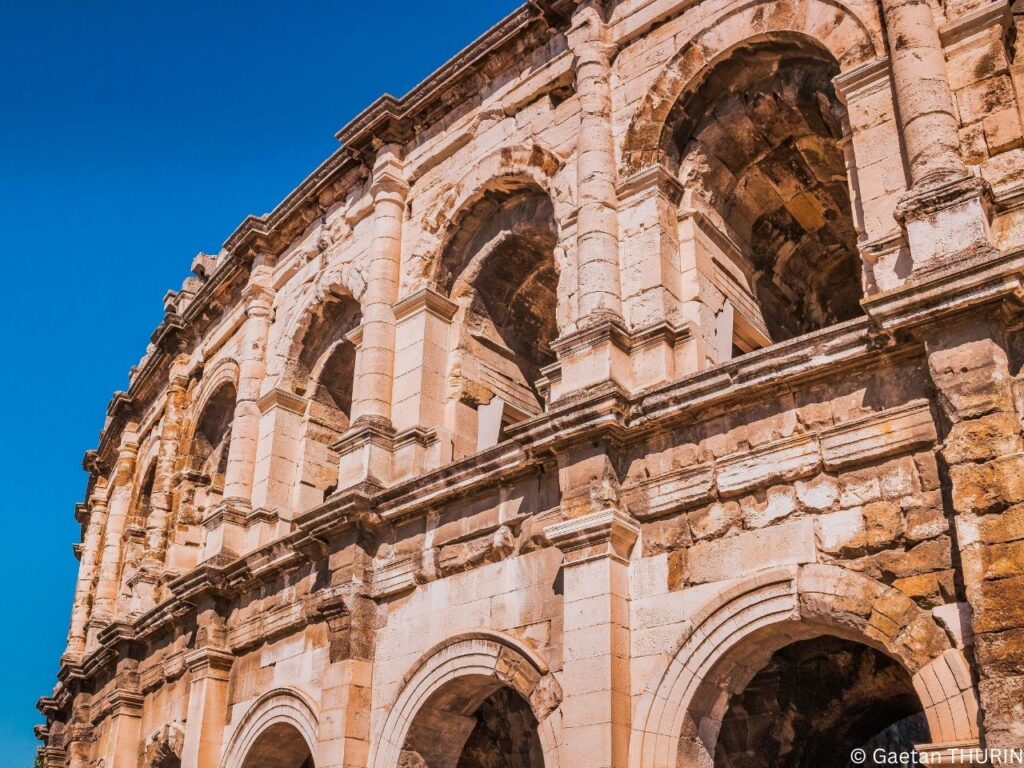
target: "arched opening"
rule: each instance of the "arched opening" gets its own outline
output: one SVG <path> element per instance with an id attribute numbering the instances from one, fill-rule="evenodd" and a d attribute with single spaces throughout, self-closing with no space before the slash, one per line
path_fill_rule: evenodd
<path id="1" fill-rule="evenodd" d="M 557 311 L 558 269 L 554 258 L 557 230 L 551 198 L 536 186 L 512 183 L 487 192 L 467 210 L 443 252 L 436 277 L 437 286 L 459 305 L 461 321 L 459 343 L 454 357 L 461 383 L 460 401 L 476 413 L 477 450 L 501 441 L 506 426 L 543 411 L 545 399 L 541 384 L 544 368 L 557 360 L 550 346 L 558 334 Z"/>
<path id="2" fill-rule="evenodd" d="M 869 754 L 880 747 L 887 752 L 912 752 L 915 745 L 930 741 L 926 719 L 908 673 L 899 662 L 868 646 L 828 635 L 796 642 L 779 648 L 743 688 L 730 696 L 722 719 L 714 754 L 715 768 L 817 768 L 821 766 L 855 766 L 850 753 L 859 747 Z"/>
<path id="3" fill-rule="evenodd" d="M 361 323 L 360 305 L 353 297 L 332 295 L 316 307 L 301 339 L 293 378 L 296 392 L 309 398 L 301 453 L 299 509 L 306 509 L 320 503 L 337 485 L 339 455 L 333 447 L 349 427 L 355 371 L 355 346 L 346 336 Z"/>
<path id="4" fill-rule="evenodd" d="M 155 482 L 157 460 L 152 457 L 143 473 L 123 536 L 124 543 L 122 557 L 119 593 L 120 611 L 130 614 L 137 614 L 150 603 L 147 597 L 152 589 L 152 585 L 137 579 L 147 550 L 146 531 L 148 519 L 152 511 L 152 498 Z"/>
<path id="5" fill-rule="evenodd" d="M 156 466 L 156 460 L 151 460 L 143 476 L 143 480 L 138 490 L 135 503 L 133 506 L 133 522 L 139 525 L 144 525 L 150 514 L 152 509 L 152 496 L 155 482 Z"/>
<path id="6" fill-rule="evenodd" d="M 403 768 L 543 768 L 544 762 L 537 721 L 529 704 L 519 693 L 494 678 L 471 675 L 455 679 L 436 691 L 420 708 L 409 727 L 398 763 Z"/>
<path id="7" fill-rule="evenodd" d="M 703 254 L 708 282 L 705 302 L 715 312 L 721 359 L 842 322 L 860 314 L 861 270 L 843 147 L 846 113 L 835 93 L 832 78 L 840 72 L 837 62 L 826 50 L 793 35 L 743 44 L 717 63 L 695 88 L 681 96 L 668 115 L 663 144 L 686 190 L 681 215 L 692 222 L 692 237 Z"/>
<path id="8" fill-rule="evenodd" d="M 270 725 L 257 737 L 243 759 L 240 768 L 315 768 L 315 764 L 308 744 L 302 734 L 291 723 L 279 722 Z"/>
<path id="9" fill-rule="evenodd" d="M 188 468 L 193 484 L 193 506 L 199 512 L 213 508 L 222 500 L 236 396 L 235 386 L 230 382 L 221 385 L 206 403 L 193 435 L 188 456 Z"/>

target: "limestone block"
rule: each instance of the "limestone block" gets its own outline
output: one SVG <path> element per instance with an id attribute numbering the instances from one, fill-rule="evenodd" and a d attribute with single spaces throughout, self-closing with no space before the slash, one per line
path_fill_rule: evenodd
<path id="1" fill-rule="evenodd" d="M 905 537 L 911 541 L 920 541 L 933 538 L 948 532 L 950 525 L 943 506 L 941 491 L 932 491 L 923 494 L 914 506 L 905 509 Z"/>
<path id="2" fill-rule="evenodd" d="M 995 155 L 1024 145 L 1024 138 L 1021 127 L 1020 114 L 1017 108 L 1013 106 L 985 116 L 982 121 L 986 143 L 991 155 Z"/>
<path id="3" fill-rule="evenodd" d="M 623 494 L 633 515 L 642 520 L 669 515 L 706 502 L 713 497 L 714 474 L 711 465 L 702 465 L 694 467 L 687 467 L 653 479 L 637 486 L 633 489 L 623 489 Z"/>
<path id="4" fill-rule="evenodd" d="M 863 508 L 866 526 L 866 542 L 869 547 L 878 547 L 893 543 L 900 534 L 902 527 L 902 515 L 899 503 L 891 500 L 867 503 Z"/>
<path id="5" fill-rule="evenodd" d="M 927 401 L 919 401 L 896 409 L 892 409 L 841 425 L 822 433 L 821 440 L 822 454 L 826 469 L 836 469 L 864 463 L 897 454 L 910 452 L 922 446 L 932 444 L 936 439 L 935 427 Z"/>
<path id="6" fill-rule="evenodd" d="M 1024 454 L 1013 454 L 982 464 L 961 464 L 951 468 L 950 472 L 953 488 L 953 503 L 958 512 L 985 512 L 1002 504 L 1024 502 Z"/>
<path id="7" fill-rule="evenodd" d="M 695 539 L 707 539 L 718 538 L 728 533 L 739 530 L 742 526 L 742 516 L 739 503 L 732 501 L 715 503 L 701 509 L 695 510 L 688 515 L 691 533 Z"/>
<path id="8" fill-rule="evenodd" d="M 866 530 L 863 512 L 860 506 L 817 516 L 815 520 L 816 537 L 818 548 L 822 551 L 829 554 L 838 554 L 845 550 L 863 548 L 866 538 Z"/>
<path id="9" fill-rule="evenodd" d="M 818 512 L 830 510 L 839 502 L 839 484 L 836 478 L 826 474 L 820 474 L 809 480 L 798 480 L 794 485 L 797 500 L 807 510 Z"/>
<path id="10" fill-rule="evenodd" d="M 995 458 L 999 456 L 1021 451 L 1024 446 L 1021 436 L 1019 423 L 1013 413 L 997 412 L 980 418 L 962 422 L 953 425 L 943 444 L 943 455 L 946 461 L 952 464 L 981 461 Z"/>
<path id="11" fill-rule="evenodd" d="M 769 487 L 767 491 L 763 502 L 754 496 L 743 497 L 740 501 L 740 507 L 744 522 L 746 528 L 760 528 L 771 524 L 797 511 L 798 504 L 794 487 L 787 485 Z"/>
<path id="12" fill-rule="evenodd" d="M 809 517 L 786 522 L 766 528 L 712 541 L 700 541 L 689 550 L 687 567 L 689 583 L 697 584 L 735 578 L 772 567 L 813 562 L 816 556 L 813 520 Z"/>
<path id="13" fill-rule="evenodd" d="M 780 481 L 791 481 L 814 474 L 820 466 L 819 444 L 816 438 L 808 436 L 799 436 L 767 445 L 753 451 L 720 461 L 717 466 L 717 485 L 720 493 L 724 495 L 737 494 Z"/>

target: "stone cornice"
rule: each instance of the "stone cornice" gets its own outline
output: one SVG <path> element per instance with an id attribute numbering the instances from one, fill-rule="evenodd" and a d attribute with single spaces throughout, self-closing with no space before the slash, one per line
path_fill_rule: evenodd
<path id="1" fill-rule="evenodd" d="M 1012 24 L 1011 3 L 1007 2 L 991 2 L 950 21 L 938 30 L 943 47 L 950 47 L 980 32 L 995 28 L 1001 34 Z"/>
<path id="2" fill-rule="evenodd" d="M 616 509 L 606 509 L 553 524 L 544 529 L 544 535 L 548 542 L 562 550 L 567 564 L 577 564 L 591 560 L 609 557 L 623 562 L 628 561 L 631 550 L 640 533 L 640 526 L 634 519 Z"/>

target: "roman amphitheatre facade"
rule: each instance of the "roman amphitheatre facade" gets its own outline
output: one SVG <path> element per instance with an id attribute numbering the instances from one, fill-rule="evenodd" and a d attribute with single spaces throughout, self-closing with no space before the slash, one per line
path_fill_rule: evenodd
<path id="1" fill-rule="evenodd" d="M 641 768 L 847 765 L 851 749 L 1024 749 L 1024 329 L 1024 99 L 1014 9 L 1005 2 L 890 0 L 627 0 L 604 4 L 535 0 L 498 24 L 403 98 L 381 97 L 339 132 L 340 147 L 269 214 L 246 218 L 216 255 L 198 254 L 124 391 L 113 395 L 98 446 L 86 453 L 80 565 L 66 650 L 38 732 L 45 768 Z"/>

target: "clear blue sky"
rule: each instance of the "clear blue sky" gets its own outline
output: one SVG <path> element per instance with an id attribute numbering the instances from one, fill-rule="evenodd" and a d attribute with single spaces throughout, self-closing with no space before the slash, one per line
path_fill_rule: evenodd
<path id="1" fill-rule="evenodd" d="M 127 387 L 127 369 L 138 361 L 162 312 L 161 296 L 180 285 L 196 251 L 215 252 L 246 214 L 269 211 L 334 149 L 334 132 L 385 90 L 399 96 L 520 3 L 513 0 L 405 2 L 101 2 L 42 2 L 0 0 L 0 251 L 6 271 L 0 311 L 6 336 L 2 377 L 0 593 L 0 768 L 28 768 L 34 756 L 35 699 L 51 689 L 64 643 L 77 564 L 70 550 L 79 533 L 72 509 L 84 493 L 83 451 L 95 446 L 110 393 Z"/>

